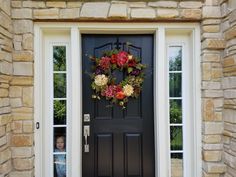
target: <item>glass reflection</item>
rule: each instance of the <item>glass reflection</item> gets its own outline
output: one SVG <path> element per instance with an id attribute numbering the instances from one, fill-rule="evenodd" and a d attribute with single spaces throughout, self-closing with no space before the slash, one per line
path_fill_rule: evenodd
<path id="1" fill-rule="evenodd" d="M 182 133 L 182 126 L 171 126 L 170 129 L 170 138 L 171 150 L 182 150 L 183 148 Z"/>
<path id="2" fill-rule="evenodd" d="M 66 47 L 64 46 L 54 46 L 53 49 L 53 59 L 54 67 L 54 71 L 65 71 L 66 69 Z"/>
<path id="3" fill-rule="evenodd" d="M 66 96 L 66 74 L 62 73 L 54 73 L 54 98 L 65 98 Z"/>
<path id="4" fill-rule="evenodd" d="M 66 123 L 66 100 L 54 100 L 54 125 L 63 124 L 65 125 Z"/>
<path id="5" fill-rule="evenodd" d="M 172 71 L 181 71 L 182 69 L 182 47 L 180 46 L 171 46 L 173 47 L 169 47 L 169 70 Z"/>
<path id="6" fill-rule="evenodd" d="M 182 74 L 180 73 L 170 73 L 169 76 L 169 83 L 170 97 L 181 97 L 182 93 L 181 94 L 182 90 L 182 77 L 181 79 Z"/>
<path id="7" fill-rule="evenodd" d="M 172 153 L 171 156 L 171 177 L 183 177 L 183 154 L 181 153 Z"/>
<path id="8" fill-rule="evenodd" d="M 66 154 L 55 154 L 54 157 L 54 177 L 66 177 Z"/>
<path id="9" fill-rule="evenodd" d="M 182 123 L 182 100 L 170 100 L 170 123 Z"/>

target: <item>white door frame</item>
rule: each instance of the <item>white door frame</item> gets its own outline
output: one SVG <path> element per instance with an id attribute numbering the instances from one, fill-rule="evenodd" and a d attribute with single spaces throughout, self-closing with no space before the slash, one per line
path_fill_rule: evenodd
<path id="1" fill-rule="evenodd" d="M 193 94 L 194 92 L 192 103 L 193 110 L 194 128 L 193 132 L 194 142 L 193 146 L 194 150 L 193 158 L 194 164 L 194 169 L 192 173 L 195 177 L 201 176 L 201 105 L 201 96 L 200 87 L 201 81 L 200 72 L 200 31 L 198 23 L 175 24 L 142 23 L 45 23 L 40 23 L 35 23 L 34 30 L 34 49 L 35 55 L 34 72 L 34 96 L 35 100 L 34 105 L 35 111 L 34 118 L 35 122 L 42 122 L 43 100 L 43 79 L 42 74 L 44 66 L 42 61 L 43 45 L 43 37 L 45 32 L 52 30 L 66 30 L 70 32 L 71 59 L 72 87 L 72 94 L 71 99 L 73 124 L 71 124 L 71 135 L 73 140 L 71 148 L 72 155 L 71 156 L 71 164 L 76 164 L 71 166 L 71 177 L 82 177 L 82 141 L 81 137 L 82 127 L 82 85 L 82 64 L 81 34 L 85 33 L 116 34 L 154 34 L 154 102 L 155 152 L 156 177 L 169 177 L 169 161 L 167 157 L 169 157 L 169 137 L 164 135 L 169 135 L 168 123 L 166 119 L 168 112 L 167 102 L 168 98 L 168 90 L 165 78 L 167 77 L 166 66 L 166 52 L 165 48 L 166 44 L 166 31 L 171 30 L 180 31 L 191 34 L 193 49 L 192 60 L 193 70 Z M 44 177 L 42 173 L 43 169 L 42 155 L 43 149 L 43 139 L 42 129 L 35 129 L 35 177 Z M 163 87 L 157 87 L 162 83 Z"/>

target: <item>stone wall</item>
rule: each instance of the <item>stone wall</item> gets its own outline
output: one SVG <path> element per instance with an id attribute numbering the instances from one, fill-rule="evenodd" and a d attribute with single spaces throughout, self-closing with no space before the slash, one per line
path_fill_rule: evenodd
<path id="1" fill-rule="evenodd" d="M 224 91 L 224 109 L 223 113 L 224 127 L 223 135 L 224 145 L 224 152 L 223 159 L 227 167 L 226 177 L 234 177 L 236 174 L 236 4 L 232 1 L 227 9 L 228 10 L 224 10 L 222 15 L 223 17 L 222 27 L 223 32 L 226 42 L 226 47 L 223 54 L 223 62 L 222 60 L 223 67 L 223 71 L 224 77 L 222 86 Z M 224 3 L 221 5 L 223 10 L 226 4 Z"/>
<path id="2" fill-rule="evenodd" d="M 10 82 L 11 77 L 12 73 L 12 48 L 13 50 L 12 41 L 13 36 L 12 33 L 13 29 L 12 28 L 11 12 L 10 5 L 10 1 L 6 0 L 0 0 L 0 176 L 7 175 L 12 170 L 11 159 L 10 139 L 11 137 L 11 120 L 12 122 L 11 114 L 11 110 L 9 94 Z"/>

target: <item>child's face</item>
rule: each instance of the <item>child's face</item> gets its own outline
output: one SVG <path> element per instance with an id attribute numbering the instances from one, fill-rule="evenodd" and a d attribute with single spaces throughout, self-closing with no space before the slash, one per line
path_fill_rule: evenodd
<path id="1" fill-rule="evenodd" d="M 64 151 L 64 139 L 62 137 L 58 137 L 56 141 L 56 145 L 57 149 L 61 150 L 59 151 Z"/>

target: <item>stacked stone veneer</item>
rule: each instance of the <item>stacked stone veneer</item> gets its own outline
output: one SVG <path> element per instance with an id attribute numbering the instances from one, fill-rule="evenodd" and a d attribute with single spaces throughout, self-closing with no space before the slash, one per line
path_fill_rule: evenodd
<path id="1" fill-rule="evenodd" d="M 0 0 L 0 177 L 4 176 L 17 177 L 34 177 L 33 112 L 33 69 L 34 65 L 33 36 L 33 27 L 34 21 L 129 21 L 199 21 L 201 25 L 201 32 L 202 50 L 201 54 L 202 82 L 202 150 L 203 172 L 202 176 L 207 177 L 231 177 L 236 176 L 236 60 L 236 11 L 229 8 L 227 0 L 183 1 L 172 0 L 168 1 L 136 2 L 115 1 L 103 2 L 91 2 L 40 0 L 35 1 L 25 0 Z"/>

